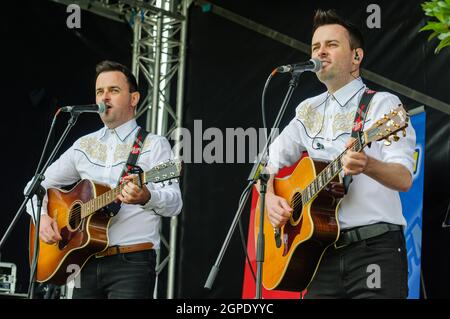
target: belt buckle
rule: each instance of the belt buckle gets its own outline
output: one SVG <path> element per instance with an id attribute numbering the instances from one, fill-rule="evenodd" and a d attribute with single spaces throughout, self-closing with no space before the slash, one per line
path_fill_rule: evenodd
<path id="1" fill-rule="evenodd" d="M 120 253 L 120 246 L 109 246 L 104 250 L 96 254 L 95 255 L 96 258 L 104 258 L 102 257 L 118 254 Z M 115 248 L 116 250 L 116 252 L 114 253 L 108 253 L 108 252 L 111 248 Z"/>

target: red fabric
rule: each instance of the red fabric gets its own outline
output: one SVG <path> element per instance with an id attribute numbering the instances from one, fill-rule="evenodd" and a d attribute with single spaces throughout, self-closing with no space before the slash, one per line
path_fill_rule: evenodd
<path id="1" fill-rule="evenodd" d="M 259 195 L 256 189 L 253 187 L 252 194 L 252 198 L 247 245 L 247 250 L 252 267 L 256 276 L 256 257 L 255 250 L 256 246 L 255 241 L 255 231 L 254 226 L 255 210 Z M 256 285 L 250 270 L 248 263 L 245 264 L 242 296 L 243 299 L 255 299 Z M 266 299 L 298 299 L 301 297 L 301 293 L 278 290 L 267 290 L 263 287 L 262 296 Z M 297 165 L 298 162 L 291 166 L 281 169 L 277 176 L 278 177 L 283 177 L 291 174 Z M 303 157 L 308 156 L 306 152 L 301 156 Z"/>

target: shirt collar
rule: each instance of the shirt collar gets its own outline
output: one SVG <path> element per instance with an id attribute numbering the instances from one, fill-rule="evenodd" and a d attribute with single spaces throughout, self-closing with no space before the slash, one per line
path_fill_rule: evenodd
<path id="1" fill-rule="evenodd" d="M 362 80 L 361 78 L 358 78 L 353 80 L 338 90 L 333 94 L 330 94 L 342 107 L 347 104 L 350 100 L 350 99 L 354 97 L 356 93 L 360 91 L 365 85 Z"/>
<path id="2" fill-rule="evenodd" d="M 124 142 L 125 140 L 137 127 L 138 126 L 136 121 L 134 118 L 119 126 L 114 129 L 109 129 L 106 125 L 100 130 L 99 139 L 102 139 L 108 131 L 114 132 L 121 141 Z"/>

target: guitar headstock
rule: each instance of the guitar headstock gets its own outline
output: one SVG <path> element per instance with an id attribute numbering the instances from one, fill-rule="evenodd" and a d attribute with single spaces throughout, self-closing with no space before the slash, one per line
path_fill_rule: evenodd
<path id="1" fill-rule="evenodd" d="M 387 146 L 391 144 L 390 136 L 393 136 L 393 141 L 398 141 L 400 137 L 396 135 L 401 129 L 403 133 L 403 137 L 407 136 L 406 135 L 406 128 L 408 125 L 409 119 L 409 115 L 404 108 L 402 104 L 399 104 L 398 107 L 390 111 L 390 113 L 384 115 L 384 117 L 376 121 L 368 130 L 364 131 L 365 139 L 364 144 L 368 144 L 374 141 L 378 141 L 384 139 Z"/>
<path id="2" fill-rule="evenodd" d="M 145 173 L 145 183 L 151 182 L 156 183 L 162 182 L 179 177 L 181 175 L 182 165 L 182 160 L 171 160 L 164 163 L 158 165 L 152 168 L 152 169 Z"/>

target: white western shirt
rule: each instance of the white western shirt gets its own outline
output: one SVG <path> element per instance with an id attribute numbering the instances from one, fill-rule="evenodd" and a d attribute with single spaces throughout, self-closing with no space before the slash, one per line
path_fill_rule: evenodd
<path id="1" fill-rule="evenodd" d="M 72 184 L 81 179 L 89 179 L 95 182 L 109 185 L 111 188 L 115 188 L 129 155 L 131 148 L 134 143 L 138 128 L 137 122 L 133 119 L 114 129 L 108 129 L 106 126 L 95 132 L 80 138 L 50 166 L 45 173 L 45 179 L 41 185 L 46 189 L 51 187 L 58 188 Z M 177 215 L 181 210 L 182 202 L 179 184 L 174 182 L 170 185 L 155 184 L 150 183 L 145 186 L 151 191 L 151 198 L 145 206 L 127 204 L 123 203 L 117 215 L 112 218 L 109 229 L 109 245 L 126 245 L 147 242 L 153 242 L 155 249 L 159 248 L 160 239 L 159 232 L 161 215 L 167 217 Z M 145 172 L 155 166 L 172 158 L 171 146 L 165 137 L 148 133 L 136 165 L 140 166 Z M 42 213 L 47 213 L 47 196 L 45 196 L 43 204 Z M 27 208 L 28 212 L 32 211 L 29 203 Z"/>
<path id="2" fill-rule="evenodd" d="M 293 165 L 300 157 L 302 152 L 306 150 L 312 159 L 331 161 L 338 157 L 345 149 L 345 145 L 350 137 L 356 110 L 366 87 L 359 77 L 332 94 L 327 92 L 305 100 L 296 108 L 296 115 L 278 137 L 274 140 L 269 149 L 269 166 L 276 171 L 285 166 Z M 338 213 L 338 218 L 342 229 L 381 222 L 385 222 L 402 225 L 406 225 L 398 192 L 388 188 L 364 174 L 353 176 L 353 181 L 350 185 L 348 194 L 343 197 Z M 412 174 L 414 162 L 415 132 L 410 122 L 404 139 L 400 133 L 400 140 L 389 146 L 385 146 L 383 141 L 373 142 L 371 146 L 364 149 L 367 155 L 387 163 L 397 163 L 406 167 Z M 372 99 L 363 130 L 367 129 L 401 103 L 398 97 L 387 92 L 377 92 Z"/>

